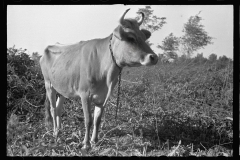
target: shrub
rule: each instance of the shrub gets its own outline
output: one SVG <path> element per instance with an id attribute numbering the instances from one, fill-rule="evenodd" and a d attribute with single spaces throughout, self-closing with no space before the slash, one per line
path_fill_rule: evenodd
<path id="1" fill-rule="evenodd" d="M 38 61 L 34 60 L 31 59 L 28 54 L 25 53 L 26 50 L 21 49 L 17 49 L 16 50 L 14 46 L 7 49 L 7 113 L 9 118 L 10 113 L 15 112 L 17 113 L 15 114 L 22 114 L 26 115 L 28 112 L 32 111 L 34 107 L 32 106 L 38 107 L 38 104 L 42 104 L 44 95 L 44 85 L 43 76 L 42 76 L 40 67 Z"/>

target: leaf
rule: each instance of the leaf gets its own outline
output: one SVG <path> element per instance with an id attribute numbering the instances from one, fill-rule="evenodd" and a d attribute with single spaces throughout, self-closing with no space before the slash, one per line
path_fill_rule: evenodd
<path id="1" fill-rule="evenodd" d="M 112 150 L 111 148 L 108 148 L 106 149 L 100 153 L 99 154 L 99 155 L 103 155 L 106 154 Z"/>
<path id="2" fill-rule="evenodd" d="M 181 140 L 180 140 L 177 147 L 168 154 L 167 156 L 174 156 L 181 143 Z"/>
<path id="3" fill-rule="evenodd" d="M 120 151 L 117 152 L 123 155 L 121 156 L 128 156 L 128 154 L 124 152 Z"/>

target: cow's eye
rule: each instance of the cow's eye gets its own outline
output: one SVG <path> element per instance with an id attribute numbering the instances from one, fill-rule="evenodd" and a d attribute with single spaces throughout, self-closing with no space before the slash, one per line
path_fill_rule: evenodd
<path id="1" fill-rule="evenodd" d="M 136 40 L 136 39 L 132 37 L 129 37 L 127 38 L 129 42 L 135 42 Z"/>

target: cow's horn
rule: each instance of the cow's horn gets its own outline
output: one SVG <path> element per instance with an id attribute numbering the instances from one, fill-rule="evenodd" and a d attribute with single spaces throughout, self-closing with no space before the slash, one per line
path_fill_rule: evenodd
<path id="1" fill-rule="evenodd" d="M 139 27 L 142 23 L 144 19 L 144 13 L 142 12 L 139 13 L 142 15 L 140 20 L 138 22 Z"/>
<path id="2" fill-rule="evenodd" d="M 126 10 L 121 17 L 119 21 L 120 24 L 123 25 L 124 25 L 124 18 L 126 14 L 130 9 L 130 8 Z"/>

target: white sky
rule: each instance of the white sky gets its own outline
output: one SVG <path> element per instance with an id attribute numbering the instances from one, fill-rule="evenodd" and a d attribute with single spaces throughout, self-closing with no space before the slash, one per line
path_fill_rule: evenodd
<path id="1" fill-rule="evenodd" d="M 125 16 L 133 18 L 137 16 L 138 8 L 143 8 L 146 6 L 128 5 L 127 6 L 121 5 L 75 5 L 73 6 L 69 5 L 65 6 L 55 5 L 9 5 L 7 8 L 7 47 L 12 47 L 13 45 L 17 48 L 27 49 L 28 53 L 37 52 L 41 55 L 45 47 L 50 44 L 54 44 L 57 42 L 65 44 L 77 42 L 83 40 L 87 40 L 97 38 L 104 38 L 111 34 L 116 26 L 117 28 L 119 18 L 127 8 L 132 8 Z M 202 53 L 207 58 L 212 52 L 220 56 L 225 55 L 233 59 L 233 5 L 153 5 L 150 7 L 154 10 L 153 15 L 160 17 L 166 17 L 166 23 L 160 30 L 153 33 L 149 41 L 155 45 L 151 48 L 157 53 L 163 52 L 160 49 L 156 48 L 157 44 L 161 44 L 163 39 L 172 32 L 176 36 L 183 36 L 183 24 L 186 23 L 190 16 L 195 16 L 200 10 L 201 12 L 199 16 L 203 18 L 201 22 L 205 27 L 205 29 L 211 37 L 214 37 L 212 45 L 209 45 L 197 52 Z"/>

